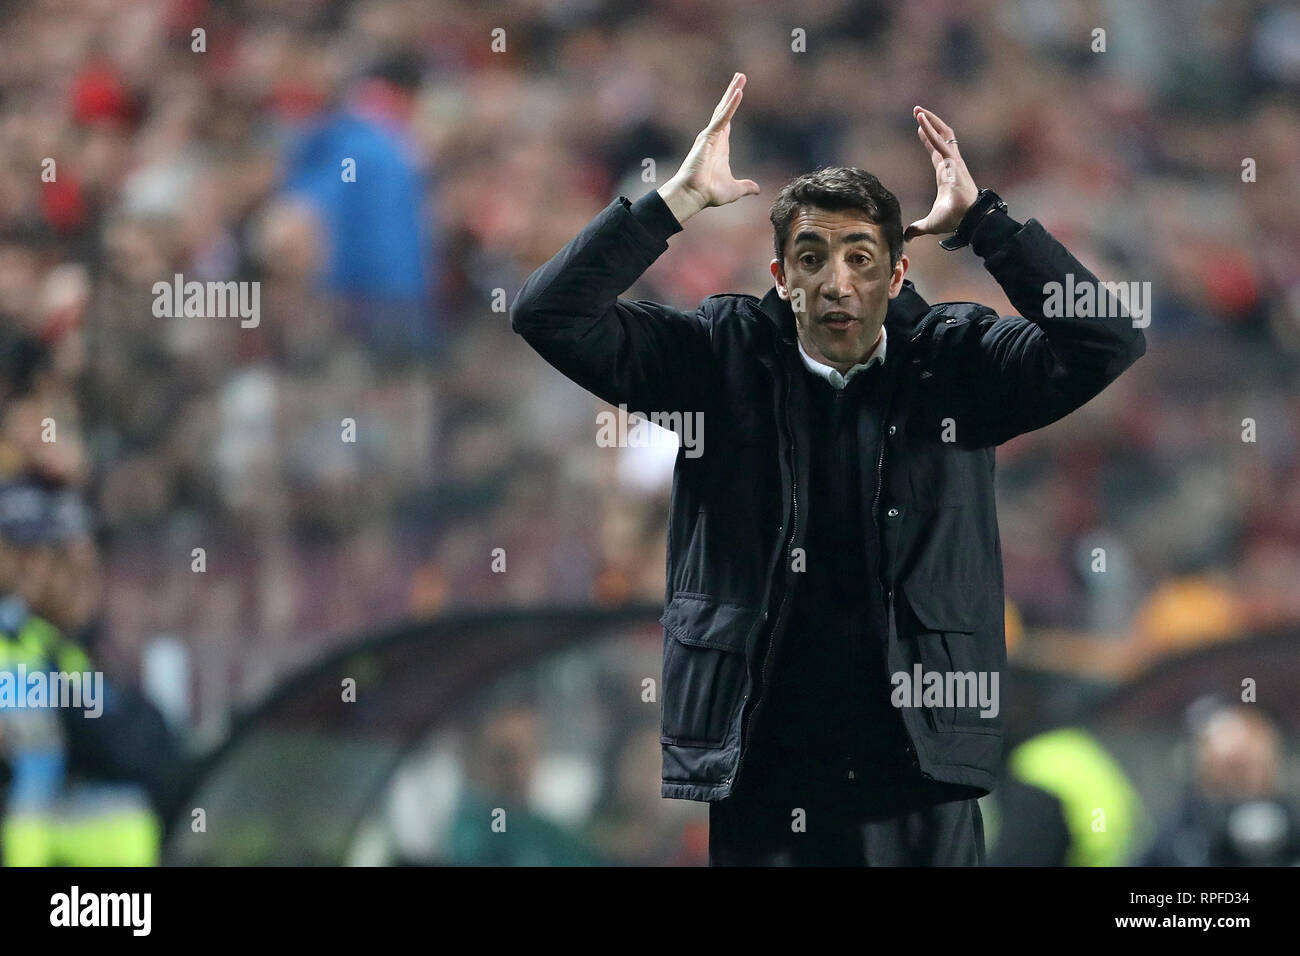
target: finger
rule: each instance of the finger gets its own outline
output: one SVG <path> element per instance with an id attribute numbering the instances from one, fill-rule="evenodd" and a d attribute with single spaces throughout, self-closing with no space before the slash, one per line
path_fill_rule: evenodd
<path id="1" fill-rule="evenodd" d="M 719 105 L 718 110 L 705 128 L 705 134 L 712 135 L 725 126 L 735 110 L 736 100 L 741 91 L 732 90 L 725 101 Z"/>
<path id="2" fill-rule="evenodd" d="M 963 182 L 971 180 L 969 172 L 955 144 L 945 146 L 948 155 L 941 154 L 924 131 L 918 128 L 918 135 L 929 149 L 932 164 L 936 171 L 940 188 L 947 186 L 956 187 Z"/>
<path id="3" fill-rule="evenodd" d="M 736 72 L 733 76 L 722 96 L 716 105 L 712 117 L 716 118 L 724 108 L 735 88 L 736 82 L 740 74 Z"/>
<path id="4" fill-rule="evenodd" d="M 726 127 L 733 116 L 743 94 L 740 90 L 735 90 L 721 113 L 717 115 L 706 129 L 706 134 L 711 135 Z"/>
<path id="5" fill-rule="evenodd" d="M 733 96 L 732 102 L 729 107 L 723 119 L 723 125 L 728 125 L 736 112 L 740 103 L 743 99 L 743 94 L 744 78 L 742 74 Z"/>
<path id="6" fill-rule="evenodd" d="M 910 224 L 904 231 L 904 241 L 908 241 L 919 236 L 928 234 L 928 230 L 926 220 L 920 220 Z"/>
<path id="7" fill-rule="evenodd" d="M 933 114 L 921 107 L 917 107 L 915 113 L 916 120 L 922 128 L 931 144 L 942 152 L 951 151 L 953 144 L 948 144 L 946 140 L 955 138 L 949 128 L 946 133 L 934 123 Z"/>
<path id="8" fill-rule="evenodd" d="M 954 138 L 954 134 L 950 126 L 943 121 L 939 116 L 932 111 L 919 106 L 915 109 L 929 118 L 933 127 L 941 134 L 943 139 Z"/>
<path id="9" fill-rule="evenodd" d="M 730 105 L 736 90 L 743 85 L 743 75 L 737 72 L 733 77 L 722 97 L 716 106 L 712 115 L 709 128 L 713 127 L 720 117 L 724 115 Z"/>
<path id="10" fill-rule="evenodd" d="M 727 129 L 743 97 L 743 92 L 738 89 L 733 93 L 731 101 L 725 112 L 711 124 L 707 131 L 710 135 Z"/>
<path id="11" fill-rule="evenodd" d="M 922 114 L 917 114 L 917 120 L 918 124 L 917 133 L 924 147 L 928 149 L 933 157 L 936 153 L 938 149 L 938 145 L 935 140 L 931 131 L 927 130 L 924 118 Z"/>
<path id="12" fill-rule="evenodd" d="M 930 218 L 928 215 L 925 219 L 914 222 L 904 229 L 904 241 L 906 242 L 921 236 L 930 235 L 937 235 L 938 231 L 931 223 Z"/>
<path id="13" fill-rule="evenodd" d="M 761 190 L 757 183 L 751 180 L 742 180 L 738 183 L 745 189 L 744 195 L 758 194 Z"/>
<path id="14" fill-rule="evenodd" d="M 918 126 L 917 131 L 918 137 L 923 145 L 927 150 L 930 156 L 932 163 L 937 171 L 941 168 L 945 160 L 943 156 L 937 151 L 929 137 L 922 127 Z"/>
<path id="15" fill-rule="evenodd" d="M 920 123 L 931 146 L 943 157 L 954 155 L 955 145 L 944 142 L 946 138 L 955 138 L 950 136 L 944 137 L 931 121 L 926 113 L 922 112 L 920 116 Z"/>

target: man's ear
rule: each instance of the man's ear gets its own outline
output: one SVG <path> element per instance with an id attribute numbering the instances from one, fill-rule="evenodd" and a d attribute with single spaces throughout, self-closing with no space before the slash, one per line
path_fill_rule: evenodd
<path id="1" fill-rule="evenodd" d="M 789 299 L 789 291 L 786 285 L 784 271 L 782 261 L 776 258 L 772 258 L 770 265 L 770 270 L 773 277 L 778 296 L 782 299 Z"/>
<path id="2" fill-rule="evenodd" d="M 901 290 L 904 279 L 909 265 L 909 261 L 907 256 L 904 252 L 894 267 L 889 288 L 889 298 L 895 298 Z"/>

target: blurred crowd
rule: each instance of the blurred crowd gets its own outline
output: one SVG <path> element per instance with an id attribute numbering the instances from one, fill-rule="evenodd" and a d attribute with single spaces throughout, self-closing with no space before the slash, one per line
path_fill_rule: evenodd
<path id="1" fill-rule="evenodd" d="M 619 193 L 633 199 L 668 179 L 735 69 L 749 78 L 732 136 L 732 169 L 764 192 L 696 219 L 629 294 L 690 307 L 714 291 L 765 292 L 771 237 L 766 205 L 789 177 L 818 165 L 860 165 L 899 195 L 905 222 L 922 217 L 934 195 L 933 169 L 917 142 L 910 108 L 922 103 L 954 126 L 976 183 L 996 188 L 1018 218 L 1036 217 L 1102 278 L 1153 284 L 1147 357 L 1084 411 L 1000 450 L 1000 507 L 1008 595 L 1025 630 L 1067 628 L 1165 647 L 1300 620 L 1300 197 L 1292 182 L 1300 149 L 1300 12 L 1284 2 L 1002 0 L 806 0 L 780 15 L 760 0 L 473 4 L 448 0 L 92 0 L 74 5 L 38 0 L 7 5 L 0 33 L 0 476 L 79 492 L 89 504 L 105 571 L 101 658 L 130 674 L 153 639 L 173 635 L 194 658 L 194 720 L 209 722 L 337 641 L 384 622 L 462 607 L 662 599 L 671 452 L 597 447 L 597 402 L 549 368 L 511 332 L 506 310 L 521 282 Z M 927 301 L 975 300 L 1012 310 L 978 260 L 923 239 L 910 248 L 910 276 Z M 184 281 L 259 283 L 261 318 L 157 315 L 155 285 Z M 794 29 L 805 30 L 806 52 L 791 51 Z"/>

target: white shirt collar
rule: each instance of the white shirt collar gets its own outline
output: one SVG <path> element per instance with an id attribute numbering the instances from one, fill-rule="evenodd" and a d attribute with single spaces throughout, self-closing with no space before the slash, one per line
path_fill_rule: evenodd
<path id="1" fill-rule="evenodd" d="M 837 390 L 842 390 L 854 375 L 876 363 L 885 361 L 887 338 L 886 330 L 883 325 L 876 345 L 865 362 L 854 365 L 845 374 L 812 358 L 803 347 L 802 342 L 798 343 L 799 351 L 805 366 L 814 373 L 824 378 Z"/>

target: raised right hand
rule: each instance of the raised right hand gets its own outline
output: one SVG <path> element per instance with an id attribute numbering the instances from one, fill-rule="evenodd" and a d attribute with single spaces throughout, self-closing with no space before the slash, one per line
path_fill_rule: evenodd
<path id="1" fill-rule="evenodd" d="M 718 105 L 708 126 L 698 134 L 690 152 L 675 175 L 658 190 L 680 224 L 704 208 L 726 205 L 744 196 L 759 193 L 759 186 L 753 180 L 736 180 L 731 173 L 729 163 L 729 141 L 730 123 L 742 98 L 746 78 L 743 73 L 736 73 Z"/>

